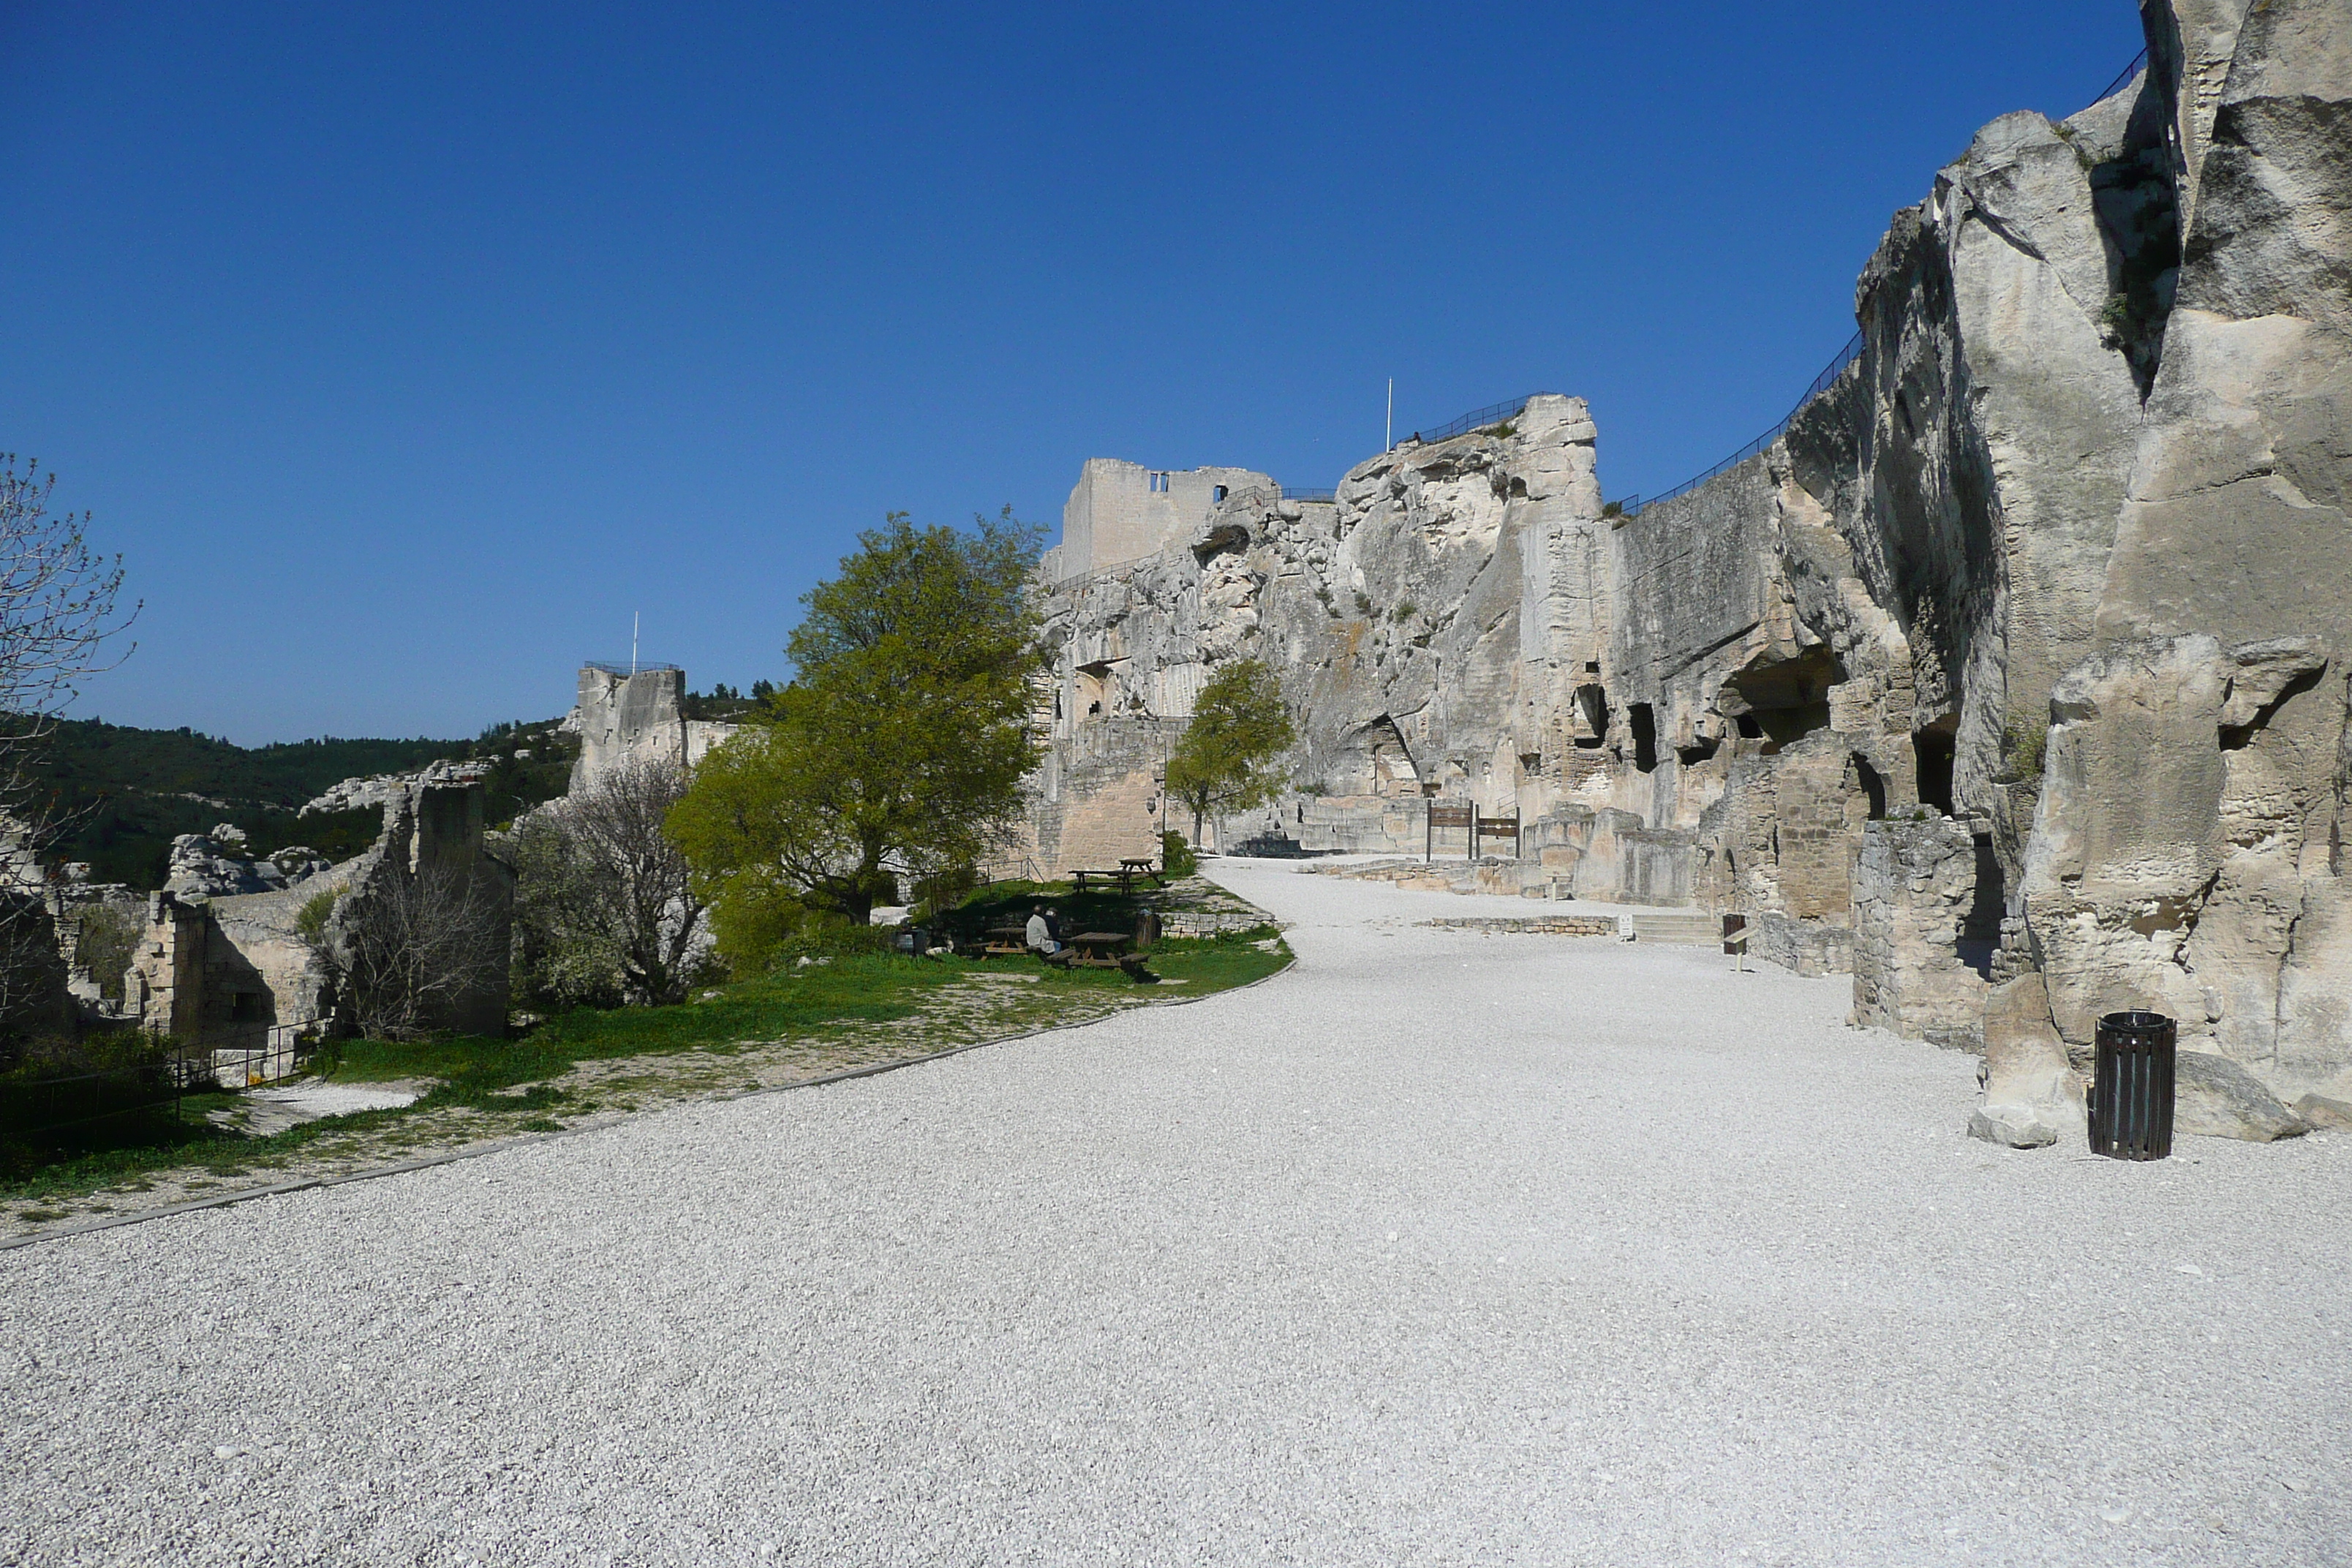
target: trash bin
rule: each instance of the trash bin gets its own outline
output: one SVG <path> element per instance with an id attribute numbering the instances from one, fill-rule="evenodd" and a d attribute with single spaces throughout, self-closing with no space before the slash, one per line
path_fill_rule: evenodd
<path id="1" fill-rule="evenodd" d="M 1149 950 L 1157 944 L 1161 935 L 1161 921 L 1157 911 L 1148 906 L 1139 910 L 1135 946 L 1139 951 Z"/>
<path id="2" fill-rule="evenodd" d="M 2133 1011 L 2102 1016 L 2096 1027 L 2095 1074 L 2089 1106 L 2089 1140 L 2094 1152 L 2114 1158 L 2143 1161 L 2163 1159 L 2170 1153 L 2174 1121 L 2177 1026 L 2174 1019 L 2159 1014 Z"/>

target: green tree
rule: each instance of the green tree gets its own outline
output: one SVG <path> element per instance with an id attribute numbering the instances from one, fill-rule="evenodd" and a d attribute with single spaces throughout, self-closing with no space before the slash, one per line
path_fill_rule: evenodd
<path id="1" fill-rule="evenodd" d="M 1040 537 L 1008 510 L 968 531 L 915 525 L 901 512 L 865 534 L 837 576 L 804 595 L 805 615 L 786 646 L 796 673 L 744 730 L 705 759 L 668 823 L 710 902 L 720 951 L 740 968 L 752 965 L 795 907 L 865 922 L 875 904 L 892 901 L 901 879 L 936 879 L 985 857 L 1024 810 L 1022 780 L 1037 762 L 1032 682 L 1045 666 L 1028 590 Z"/>
<path id="2" fill-rule="evenodd" d="M 1296 733 L 1273 671 L 1260 660 L 1245 659 L 1224 666 L 1202 689 L 1184 735 L 1168 762 L 1166 792 L 1192 811 L 1194 844 L 1199 844 L 1203 818 L 1212 814 L 1246 810 L 1273 801 L 1286 783 L 1278 765 L 1280 756 L 1295 742 Z"/>

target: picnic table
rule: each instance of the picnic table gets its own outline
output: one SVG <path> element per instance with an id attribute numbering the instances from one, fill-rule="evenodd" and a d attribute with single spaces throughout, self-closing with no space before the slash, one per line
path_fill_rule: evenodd
<path id="1" fill-rule="evenodd" d="M 980 944 L 979 956 L 982 958 L 1022 955 L 1027 952 L 1025 921 L 995 923 L 985 928 Z"/>
<path id="2" fill-rule="evenodd" d="M 1070 936 L 1066 943 L 1071 954 L 1070 962 L 1073 966 L 1099 967 L 1125 967 L 1139 961 L 1129 952 L 1136 940 L 1132 932 L 1090 931 Z"/>
<path id="3" fill-rule="evenodd" d="M 1097 883 L 1115 884 L 1122 895 L 1130 894 L 1137 879 L 1149 878 L 1155 886 L 1166 886 L 1160 871 L 1155 868 L 1152 857 L 1123 858 L 1118 870 L 1083 869 L 1072 871 L 1074 891 L 1084 892 L 1090 879 Z"/>

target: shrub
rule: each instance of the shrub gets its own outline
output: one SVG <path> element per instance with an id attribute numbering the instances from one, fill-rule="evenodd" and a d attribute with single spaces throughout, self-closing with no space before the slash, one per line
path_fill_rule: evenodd
<path id="1" fill-rule="evenodd" d="M 2002 749 L 2004 763 L 2002 782 L 2021 782 L 2038 778 L 2044 773 L 2048 727 L 2011 722 L 2004 731 Z"/>
<path id="2" fill-rule="evenodd" d="M 1170 878 L 1190 876 L 1197 870 L 1197 858 L 1191 846 L 1181 833 L 1171 830 L 1161 834 L 1162 870 Z"/>

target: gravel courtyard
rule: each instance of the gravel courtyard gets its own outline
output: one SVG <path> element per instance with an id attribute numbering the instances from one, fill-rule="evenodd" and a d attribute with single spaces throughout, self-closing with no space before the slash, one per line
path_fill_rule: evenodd
<path id="1" fill-rule="evenodd" d="M 0 1562 L 1063 1563 L 2346 1563 L 2352 1552 L 2352 1139 L 2321 1134 L 2270 1148 L 2193 1138 L 2157 1166 L 1995 1149 L 1963 1136 L 1974 1060 L 1844 1026 L 1845 983 L 1732 972 L 1712 950 L 1428 930 L 1420 919 L 1529 909 L 1228 862 L 1220 878 L 1289 922 L 1298 966 L 1264 985 L 838 1085 L 674 1110 L 445 1167 L 47 1242 L 0 1255 Z"/>

